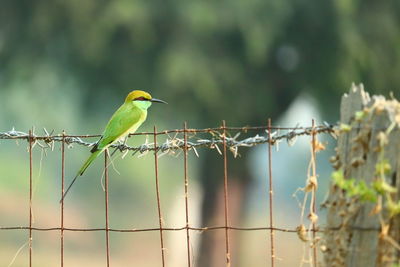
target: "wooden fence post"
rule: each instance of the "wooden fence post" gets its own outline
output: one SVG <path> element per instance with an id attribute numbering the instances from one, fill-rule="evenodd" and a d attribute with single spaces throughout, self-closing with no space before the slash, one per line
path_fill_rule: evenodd
<path id="1" fill-rule="evenodd" d="M 386 99 L 381 96 L 370 97 L 364 90 L 362 85 L 353 85 L 349 93 L 342 96 L 341 109 L 341 125 L 338 131 L 338 142 L 335 156 L 330 160 L 335 170 L 325 205 L 328 210 L 326 231 L 324 237 L 324 266 L 391 266 L 400 266 L 400 131 L 400 103 L 394 99 Z"/>

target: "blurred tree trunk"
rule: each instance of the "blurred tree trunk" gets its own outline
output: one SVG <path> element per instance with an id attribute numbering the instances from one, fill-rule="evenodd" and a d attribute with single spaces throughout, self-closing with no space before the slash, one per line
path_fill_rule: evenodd
<path id="1" fill-rule="evenodd" d="M 217 151 L 208 151 L 205 156 L 201 175 L 204 191 L 204 195 L 202 207 L 202 227 L 219 226 L 224 226 L 224 216 L 225 208 L 224 203 L 223 164 L 220 155 L 216 155 Z M 250 174 L 244 158 L 248 152 L 242 150 L 242 157 L 238 159 L 234 159 L 231 155 L 228 154 L 228 196 L 229 216 L 228 218 L 230 226 L 239 226 L 243 212 L 243 203 L 245 203 L 247 190 L 250 179 Z M 226 265 L 225 242 L 225 230 L 214 230 L 202 235 L 199 254 L 197 261 L 196 266 L 202 266 L 217 267 Z M 229 231 L 230 241 L 230 258 L 235 260 L 238 255 L 239 247 L 238 237 L 239 231 Z"/>

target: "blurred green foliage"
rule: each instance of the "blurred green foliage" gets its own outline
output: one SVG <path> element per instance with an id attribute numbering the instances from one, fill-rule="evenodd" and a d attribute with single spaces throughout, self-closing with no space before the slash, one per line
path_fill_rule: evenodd
<path id="1" fill-rule="evenodd" d="M 198 127 L 219 124 L 222 118 L 237 125 L 263 122 L 267 116 L 276 117 L 301 92 L 306 91 L 316 97 L 322 109 L 335 119 L 339 95 L 346 91 L 351 82 L 364 82 L 372 91 L 383 92 L 396 90 L 400 81 L 400 3 L 396 1 L 307 1 L 303 0 L 291 1 L 234 0 L 230 1 L 131 1 L 125 0 L 105 1 L 89 0 L 83 1 L 49 0 L 31 1 L 18 1 L 4 0 L 0 13 L 0 83 L 2 91 L 17 89 L 33 92 L 15 97 L 23 101 L 41 101 L 41 85 L 46 84 L 49 97 L 42 105 L 59 104 L 59 99 L 74 94 L 71 98 L 85 112 L 96 112 L 100 102 L 110 101 L 119 102 L 130 89 L 137 88 L 148 90 L 173 104 L 169 116 L 162 119 L 168 120 L 168 125 L 180 127 L 182 120 L 194 121 Z"/>

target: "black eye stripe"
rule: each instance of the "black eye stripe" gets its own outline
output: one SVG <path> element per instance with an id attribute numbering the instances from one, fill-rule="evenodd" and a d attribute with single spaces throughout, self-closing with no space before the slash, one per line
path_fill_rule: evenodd
<path id="1" fill-rule="evenodd" d="M 135 100 L 144 101 L 149 100 L 144 97 L 138 97 L 133 100 Z"/>

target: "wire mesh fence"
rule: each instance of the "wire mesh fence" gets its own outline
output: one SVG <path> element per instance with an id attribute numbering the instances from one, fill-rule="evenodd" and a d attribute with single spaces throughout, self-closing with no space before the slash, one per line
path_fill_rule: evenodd
<path id="1" fill-rule="evenodd" d="M 194 232 L 224 231 L 224 259 L 226 266 L 241 266 L 232 262 L 233 253 L 231 245 L 231 237 L 232 231 L 242 232 L 255 231 L 265 234 L 265 240 L 269 247 L 269 251 L 261 251 L 265 256 L 265 265 L 276 266 L 276 260 L 284 255 L 277 255 L 275 250 L 276 232 L 294 233 L 306 244 L 307 254 L 303 262 L 316 267 L 318 263 L 317 233 L 324 230 L 318 224 L 316 196 L 317 186 L 316 153 L 324 149 L 324 145 L 317 138 L 322 135 L 331 135 L 335 138 L 335 131 L 334 126 L 328 124 L 316 125 L 313 119 L 309 127 L 274 127 L 269 119 L 264 126 L 252 127 L 228 127 L 224 120 L 221 127 L 202 129 L 190 129 L 185 122 L 182 129 L 158 131 L 155 126 L 152 132 L 135 133 L 129 136 L 146 136 L 145 142 L 137 146 L 130 146 L 124 143 L 115 144 L 110 147 L 115 151 L 104 153 L 103 165 L 104 173 L 104 212 L 104 227 L 94 228 L 77 228 L 67 226 L 64 209 L 65 201 L 60 202 L 59 224 L 52 227 L 38 227 L 34 225 L 33 204 L 33 171 L 34 167 L 33 152 L 36 147 L 42 150 L 60 148 L 61 171 L 59 169 L 59 177 L 61 186 L 58 190 L 60 198 L 65 190 L 66 174 L 66 148 L 73 145 L 77 145 L 89 147 L 93 146 L 95 142 L 88 142 L 89 138 L 99 137 L 99 135 L 68 135 L 64 132 L 60 134 L 54 134 L 46 131 L 41 135 L 35 134 L 33 129 L 26 133 L 14 130 L 0 133 L 0 141 L 5 142 L 24 140 L 28 142 L 29 174 L 26 180 L 29 184 L 29 225 L 0 226 L 0 231 L 19 231 L 24 230 L 28 232 L 28 266 L 34 266 L 34 252 L 35 240 L 33 236 L 33 232 L 59 232 L 59 264 L 65 267 L 65 232 L 103 232 L 105 237 L 104 244 L 105 266 L 113 266 L 113 256 L 109 249 L 114 245 L 110 239 L 110 233 L 125 233 L 158 232 L 159 238 L 160 266 L 167 266 L 167 249 L 165 239 L 166 233 L 180 231 L 185 233 L 186 256 L 181 256 L 186 259 L 186 266 L 196 266 L 195 258 L 191 240 Z M 153 170 L 157 207 L 158 227 L 140 228 L 128 228 L 110 227 L 109 186 L 109 169 L 113 162 L 113 156 L 116 151 L 120 151 L 123 157 L 130 153 L 144 155 L 151 153 L 154 159 Z M 268 208 L 265 212 L 265 224 L 257 227 L 246 227 L 234 225 L 230 219 L 231 206 L 229 201 L 230 183 L 229 152 L 235 158 L 240 156 L 240 150 L 267 143 L 266 160 L 267 174 L 266 178 L 265 199 L 259 199 L 268 203 Z M 297 228 L 288 228 L 277 225 L 274 219 L 275 209 L 278 204 L 274 202 L 274 161 L 272 149 L 279 149 L 280 142 L 286 142 L 290 145 L 294 144 L 299 136 L 309 136 L 310 158 L 306 182 L 303 190 L 305 194 L 302 204 L 301 223 Z M 223 181 L 223 225 L 211 225 L 195 226 L 191 223 L 190 188 L 188 153 L 199 156 L 198 148 L 213 150 L 222 157 Z M 183 155 L 182 180 L 184 191 L 185 223 L 183 227 L 166 227 L 164 221 L 165 211 L 162 204 L 160 192 L 160 181 L 159 158 L 165 155 L 179 155 Z M 17 252 L 14 258 L 19 256 Z"/>

